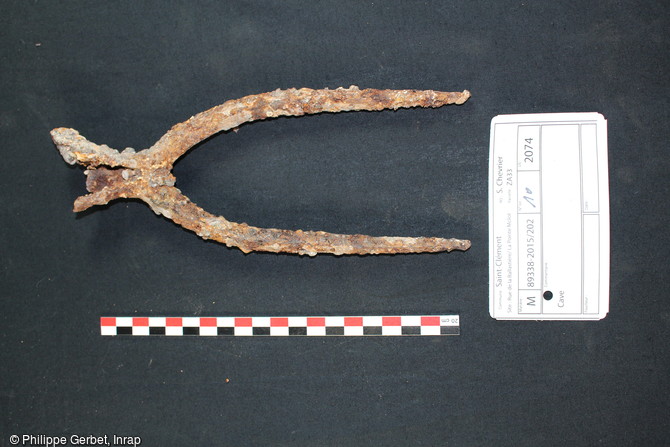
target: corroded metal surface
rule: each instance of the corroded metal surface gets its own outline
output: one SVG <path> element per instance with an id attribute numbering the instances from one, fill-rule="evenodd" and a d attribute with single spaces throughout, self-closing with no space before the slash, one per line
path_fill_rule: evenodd
<path id="1" fill-rule="evenodd" d="M 230 101 L 194 116 L 172 128 L 151 148 L 137 152 L 129 148 L 121 152 L 89 141 L 73 129 L 57 128 L 51 131 L 52 139 L 67 163 L 86 165 L 87 189 L 90 193 L 76 199 L 74 206 L 75 213 L 120 198 L 136 198 L 144 201 L 157 213 L 196 233 L 202 238 L 215 240 L 231 247 L 237 247 L 246 253 L 256 251 L 296 253 L 313 256 L 318 253 L 345 254 L 382 254 L 436 252 L 468 249 L 471 243 L 466 240 L 419 237 L 381 237 L 335 234 L 319 231 L 287 230 L 255 227 L 242 223 L 230 222 L 223 217 L 210 214 L 192 202 L 175 187 L 175 178 L 171 172 L 174 162 L 194 145 L 216 133 L 235 128 L 246 122 L 282 116 L 296 116 L 326 112 L 393 109 L 415 107 L 440 107 L 447 104 L 462 104 L 470 97 L 470 92 L 440 92 L 436 91 L 360 89 L 354 86 L 332 90 L 292 89 L 274 91 Z"/>

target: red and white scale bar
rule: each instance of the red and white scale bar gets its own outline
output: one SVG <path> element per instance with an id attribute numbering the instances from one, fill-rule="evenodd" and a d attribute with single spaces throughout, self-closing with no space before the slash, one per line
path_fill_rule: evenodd
<path id="1" fill-rule="evenodd" d="M 101 317 L 100 321 L 101 335 L 106 336 L 128 335 L 137 336 L 161 335 L 168 336 L 427 336 L 460 335 L 459 315 L 404 315 L 402 316 L 331 316 L 211 317 Z"/>

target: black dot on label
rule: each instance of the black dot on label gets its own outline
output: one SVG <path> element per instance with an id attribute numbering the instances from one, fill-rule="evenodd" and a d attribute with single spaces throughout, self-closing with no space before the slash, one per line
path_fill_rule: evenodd
<path id="1" fill-rule="evenodd" d="M 543 298 L 546 300 L 551 300 L 553 297 L 553 293 L 550 291 L 545 291 L 543 295 Z"/>

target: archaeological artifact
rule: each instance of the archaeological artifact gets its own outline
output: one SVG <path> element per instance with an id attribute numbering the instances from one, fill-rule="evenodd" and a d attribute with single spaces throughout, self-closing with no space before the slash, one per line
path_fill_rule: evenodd
<path id="1" fill-rule="evenodd" d="M 155 213 L 162 215 L 203 238 L 215 240 L 231 247 L 237 247 L 245 253 L 256 251 L 293 253 L 312 256 L 318 253 L 345 254 L 383 254 L 436 252 L 468 249 L 471 241 L 428 237 L 381 237 L 335 234 L 325 232 L 263 228 L 228 221 L 224 217 L 212 215 L 192 202 L 174 186 L 176 180 L 171 171 L 176 160 L 197 143 L 217 133 L 235 128 L 247 122 L 282 116 L 298 116 L 309 114 L 363 110 L 373 111 L 417 107 L 439 107 L 449 104 L 462 104 L 470 97 L 470 92 L 441 92 L 437 91 L 360 89 L 353 85 L 348 88 L 314 90 L 305 88 L 281 90 L 231 100 L 194 116 L 172 128 L 150 148 L 137 152 L 129 148 L 120 152 L 105 145 L 93 144 L 73 129 L 57 128 L 51 131 L 52 138 L 66 162 L 85 166 L 87 194 L 76 199 L 74 206 L 75 213 L 96 205 L 103 205 L 117 198 L 135 198 L 146 202 Z"/>

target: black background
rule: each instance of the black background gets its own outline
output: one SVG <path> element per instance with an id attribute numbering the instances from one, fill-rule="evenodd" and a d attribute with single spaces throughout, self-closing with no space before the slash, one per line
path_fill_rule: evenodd
<path id="1" fill-rule="evenodd" d="M 668 272 L 668 7 L 662 2 L 577 1 L 361 2 L 5 1 L 0 15 L 2 183 L 0 190 L 1 328 L 0 446 L 13 434 L 141 435 L 144 445 L 530 445 L 667 445 L 669 437 Z M 596 111 L 608 118 L 612 240 L 611 313 L 600 322 L 498 322 L 488 315 L 488 237 L 487 172 L 490 119 L 500 113 Z M 82 168 L 66 166 L 51 142 L 48 130 L 61 126 L 75 128 L 92 141 L 120 149 L 149 147 L 172 125 L 229 99 L 289 87 L 334 88 L 354 84 L 364 88 L 471 90 L 474 97 L 462 107 L 319 115 L 257 122 L 202 143 L 176 165 L 177 186 L 206 210 L 258 226 L 354 233 L 471 238 L 473 245 L 468 253 L 354 257 L 248 254 L 203 240 L 158 216 L 141 202 L 121 201 L 77 215 L 70 212 L 73 200 L 85 192 Z M 111 338 L 99 336 L 100 315 L 370 315 L 452 312 L 462 315 L 461 337 L 321 338 Z"/>

